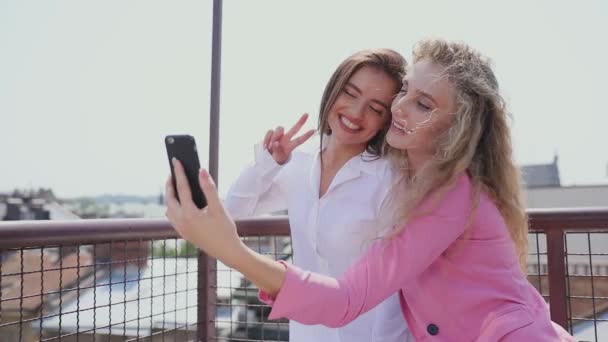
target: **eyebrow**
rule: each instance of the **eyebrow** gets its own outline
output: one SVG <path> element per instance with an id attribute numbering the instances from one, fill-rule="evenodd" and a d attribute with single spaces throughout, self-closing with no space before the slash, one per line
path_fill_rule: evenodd
<path id="1" fill-rule="evenodd" d="M 344 85 L 347 86 L 348 86 L 355 89 L 358 93 L 361 93 L 361 91 L 357 86 L 350 82 L 348 82 Z"/>
<path id="2" fill-rule="evenodd" d="M 375 99 L 371 99 L 371 102 L 373 102 L 381 106 L 385 109 L 390 111 L 390 107 L 386 104 L 379 100 Z M 345 84 L 345 88 L 347 86 L 352 88 L 360 94 L 363 92 L 357 86 L 350 82 L 348 82 Z"/>
<path id="3" fill-rule="evenodd" d="M 437 106 L 438 106 L 438 102 L 428 93 L 423 91 L 423 90 L 416 89 L 416 93 L 428 98 Z M 401 87 L 405 86 L 409 87 L 409 83 L 407 79 L 403 79 L 402 84 L 404 85 Z"/>

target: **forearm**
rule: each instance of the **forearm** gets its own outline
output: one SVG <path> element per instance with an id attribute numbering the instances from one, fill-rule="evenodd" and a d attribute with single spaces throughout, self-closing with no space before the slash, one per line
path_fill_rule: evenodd
<path id="1" fill-rule="evenodd" d="M 243 274 L 248 279 L 252 282 L 261 290 L 273 297 L 277 295 L 285 280 L 286 270 L 283 265 L 250 249 L 246 245 L 242 244 L 238 251 L 231 260 L 226 260 L 228 266 L 237 270 Z"/>
<path id="2" fill-rule="evenodd" d="M 262 150 L 260 146 L 256 145 L 256 162 L 243 170 L 237 179 L 231 186 L 224 201 L 224 206 L 233 218 L 244 218 L 286 209 L 286 195 L 278 181 L 277 177 L 282 170 L 282 166 L 278 164 L 273 160 L 268 151 Z"/>
<path id="3" fill-rule="evenodd" d="M 180 236 L 194 244 L 210 256 L 218 259 L 228 266 L 237 269 L 258 286 L 269 293 L 276 294 L 283 285 L 286 271 L 283 266 L 252 251 L 244 244 L 238 235 L 236 225 L 223 207 L 214 183 L 207 171 L 202 169 L 199 173 L 199 181 L 208 203 L 206 208 L 198 209 L 190 198 L 191 194 L 186 176 L 179 161 L 173 160 L 176 178 L 176 190 L 185 195 L 182 204 L 177 200 L 170 177 L 166 182 L 167 196 L 167 217 Z"/>

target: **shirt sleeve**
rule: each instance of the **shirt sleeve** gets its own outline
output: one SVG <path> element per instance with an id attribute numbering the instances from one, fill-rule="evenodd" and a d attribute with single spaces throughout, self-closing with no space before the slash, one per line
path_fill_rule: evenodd
<path id="1" fill-rule="evenodd" d="M 269 213 L 285 209 L 287 208 L 287 193 L 284 182 L 282 180 L 281 173 L 285 169 L 285 165 L 278 165 L 267 150 L 263 148 L 262 144 L 257 144 L 254 148 L 255 155 L 255 159 L 254 163 L 246 168 L 232 185 L 229 190 L 224 201 L 224 206 L 232 217 L 236 219 L 250 217 L 255 215 Z"/>
<path id="2" fill-rule="evenodd" d="M 461 176 L 450 189 L 445 192 L 438 201 L 424 201 L 407 225 L 398 235 L 382 240 L 371 246 L 367 253 L 349 269 L 340 280 L 302 270 L 292 265 L 285 264 L 287 271 L 285 281 L 275 300 L 264 293 L 260 293 L 260 299 L 273 306 L 269 318 L 274 319 L 283 317 L 307 324 L 321 324 L 331 327 L 341 327 L 373 308 L 390 296 L 402 289 L 406 291 L 410 283 L 418 278 L 465 230 L 471 209 L 471 186 L 467 176 Z"/>

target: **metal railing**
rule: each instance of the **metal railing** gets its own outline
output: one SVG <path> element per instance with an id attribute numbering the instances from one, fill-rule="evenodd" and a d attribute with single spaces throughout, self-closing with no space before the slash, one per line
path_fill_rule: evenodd
<path id="1" fill-rule="evenodd" d="M 180 243 L 174 230 L 163 220 L 80 220 L 66 222 L 44 221 L 20 221 L 0 225 L 1 280 L 0 307 L 0 335 L 3 341 L 62 340 L 87 340 L 86 337 L 106 337 L 110 340 L 131 340 L 145 338 L 149 340 L 184 340 L 196 338 L 197 306 L 186 299 L 198 295 L 196 258 L 176 258 Z M 192 249 L 186 253 L 195 255 L 196 250 Z"/>
<path id="2" fill-rule="evenodd" d="M 257 300 L 257 290 L 238 273 L 199 253 L 178 237 L 170 225 L 163 219 L 40 221 L 21 221 L 0 223 L 0 336 L 3 341 L 27 341 L 40 340 L 85 341 L 98 337 L 112 341 L 136 340 L 157 341 L 281 341 L 288 340 L 287 320 L 267 322 L 268 308 Z M 552 319 L 585 340 L 600 341 L 608 323 L 606 317 L 608 310 L 608 209 L 530 210 L 531 232 L 530 236 L 529 279 L 550 303 Z M 288 260 L 291 256 L 288 220 L 284 217 L 273 217 L 238 221 L 239 233 L 250 247 L 273 258 Z"/>
<path id="3" fill-rule="evenodd" d="M 531 234 L 530 243 L 531 254 L 528 265 L 529 279 L 545 297 L 549 301 L 552 320 L 567 329 L 580 341 L 602 341 L 608 338 L 608 208 L 529 210 Z"/>

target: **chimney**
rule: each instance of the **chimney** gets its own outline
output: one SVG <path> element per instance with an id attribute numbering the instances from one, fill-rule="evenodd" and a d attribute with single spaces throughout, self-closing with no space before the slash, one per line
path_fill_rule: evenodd
<path id="1" fill-rule="evenodd" d="M 30 209 L 31 209 L 33 216 L 32 214 L 34 220 L 50 220 L 50 212 L 44 208 L 45 201 L 43 199 L 37 198 L 31 201 Z"/>
<path id="2" fill-rule="evenodd" d="M 6 207 L 6 215 L 4 219 L 6 221 L 14 221 L 21 220 L 22 216 L 22 209 L 23 201 L 19 198 L 10 198 L 7 200 Z"/>

